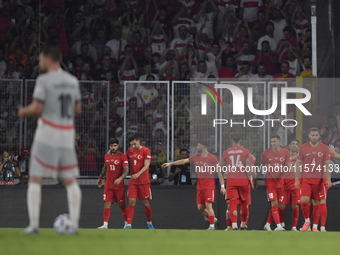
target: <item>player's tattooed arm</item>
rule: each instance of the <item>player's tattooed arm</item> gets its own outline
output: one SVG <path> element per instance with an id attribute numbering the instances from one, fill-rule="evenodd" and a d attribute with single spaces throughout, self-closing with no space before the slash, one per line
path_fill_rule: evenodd
<path id="1" fill-rule="evenodd" d="M 129 167 L 127 166 L 123 166 L 123 174 L 119 177 L 123 180 L 129 173 Z"/>
<path id="2" fill-rule="evenodd" d="M 139 171 L 139 175 L 143 174 L 147 169 L 149 169 L 151 161 L 152 160 L 145 160 L 144 163 L 144 167 Z"/>
<path id="3" fill-rule="evenodd" d="M 107 171 L 107 167 L 105 163 L 102 169 L 102 171 L 100 175 L 102 177 L 104 177 L 105 176 Z"/>

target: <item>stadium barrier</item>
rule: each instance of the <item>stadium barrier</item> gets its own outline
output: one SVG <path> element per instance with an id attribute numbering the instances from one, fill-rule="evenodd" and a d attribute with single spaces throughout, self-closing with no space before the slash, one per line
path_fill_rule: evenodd
<path id="1" fill-rule="evenodd" d="M 149 202 L 152 208 L 153 224 L 156 229 L 206 229 L 208 225 L 203 216 L 197 209 L 196 202 L 196 190 L 194 186 L 168 186 L 152 186 L 152 200 Z M 3 204 L 0 208 L 0 227 L 5 228 L 23 228 L 27 226 L 28 222 L 26 199 L 27 186 L 20 185 L 18 186 L 5 186 L 0 187 L 0 200 Z M 42 187 L 42 201 L 40 227 L 45 228 L 51 228 L 56 217 L 61 214 L 68 212 L 66 200 L 66 192 L 64 187 L 60 185 L 48 185 Z M 103 204 L 102 200 L 103 190 L 93 186 L 81 186 L 82 192 L 82 203 L 80 225 L 81 228 L 96 228 L 102 225 L 103 217 Z M 262 230 L 267 218 L 270 209 L 270 205 L 267 201 L 266 191 L 264 187 L 260 187 L 256 190 L 252 190 L 252 203 L 249 207 L 250 213 L 248 225 L 248 230 Z M 328 193 L 327 202 L 328 214 L 326 228 L 329 231 L 340 231 L 340 222 L 338 219 L 338 213 L 340 209 L 338 198 L 340 195 L 340 187 L 332 187 Z M 216 229 L 224 230 L 226 227 L 225 215 L 226 211 L 226 204 L 223 195 L 216 189 L 216 202 L 213 206 L 217 218 Z M 134 218 L 132 224 L 133 228 L 141 229 L 146 229 L 146 218 L 143 206 L 141 202 L 136 202 Z M 118 206 L 115 203 L 111 208 L 111 212 L 109 228 L 123 228 L 124 222 L 121 212 Z M 287 231 L 291 229 L 292 216 L 291 206 L 287 206 L 285 217 L 285 223 Z M 303 221 L 302 211 L 300 209 L 298 228 L 302 227 Z M 271 228 L 274 229 L 274 222 Z"/>

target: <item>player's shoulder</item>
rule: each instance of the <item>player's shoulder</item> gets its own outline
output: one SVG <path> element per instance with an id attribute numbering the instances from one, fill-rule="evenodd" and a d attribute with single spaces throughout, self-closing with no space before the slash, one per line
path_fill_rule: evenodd
<path id="1" fill-rule="evenodd" d="M 150 153 L 150 149 L 144 146 L 141 148 L 144 152 Z"/>
<path id="2" fill-rule="evenodd" d="M 321 149 L 329 151 L 327 150 L 329 150 L 328 146 L 321 142 L 319 142 L 319 145 Z"/>
<path id="3" fill-rule="evenodd" d="M 262 155 L 266 155 L 272 152 L 272 150 L 273 149 L 269 148 L 265 150 L 264 150 L 262 154 Z"/>
<path id="4" fill-rule="evenodd" d="M 126 151 L 126 155 L 131 154 L 133 149 L 134 148 L 130 148 Z"/>
<path id="5" fill-rule="evenodd" d="M 285 148 L 281 148 L 282 152 L 285 153 L 289 153 L 289 150 Z"/>

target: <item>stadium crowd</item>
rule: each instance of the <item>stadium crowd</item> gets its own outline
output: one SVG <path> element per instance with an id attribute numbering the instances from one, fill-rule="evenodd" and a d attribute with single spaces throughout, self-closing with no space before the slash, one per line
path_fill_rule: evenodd
<path id="1" fill-rule="evenodd" d="M 167 154 L 166 145 L 173 132 L 175 139 L 175 159 L 181 158 L 181 149 L 187 149 L 191 155 L 189 133 L 191 115 L 188 83 L 176 84 L 173 103 L 167 96 L 167 88 L 161 83 L 136 83 L 127 85 L 124 98 L 124 81 L 189 81 L 194 77 L 204 81 L 224 79 L 267 81 L 273 79 L 282 80 L 298 76 L 312 77 L 311 57 L 312 47 L 308 1 L 296 0 L 196 0 L 158 0 L 45 0 L 40 7 L 38 0 L 2 0 L 0 7 L 0 77 L 7 80 L 0 81 L 0 100 L 1 148 L 7 150 L 11 155 L 22 154 L 21 168 L 25 170 L 36 122 L 29 118 L 25 124 L 26 132 L 20 135 L 20 120 L 16 112 L 17 104 L 31 104 L 34 82 L 24 82 L 27 98 L 22 97 L 19 83 L 7 79 L 36 79 L 39 74 L 39 54 L 46 45 L 58 45 L 63 53 L 62 68 L 81 80 L 82 104 L 82 113 L 76 120 L 76 146 L 82 175 L 97 175 L 102 167 L 102 159 L 107 150 L 105 141 L 107 117 L 109 118 L 109 137 L 115 137 L 123 145 L 125 115 L 127 133 L 140 136 L 142 144 L 151 148 L 159 164 L 165 163 Z M 259 134 L 253 133 L 244 142 L 259 161 L 262 150 Z M 168 130 L 167 104 L 175 104 L 174 130 Z M 336 129 L 336 135 L 328 135 L 333 131 L 324 129 L 332 143 L 337 139 L 338 113 L 332 129 Z M 273 131 L 279 134 L 284 132 L 278 125 Z M 294 127 L 287 132 L 291 139 L 294 135 Z M 125 98 L 128 112 L 124 115 L 124 102 Z M 107 86 L 109 86 L 109 100 L 107 100 Z M 23 147 L 19 148 L 19 138 Z"/>

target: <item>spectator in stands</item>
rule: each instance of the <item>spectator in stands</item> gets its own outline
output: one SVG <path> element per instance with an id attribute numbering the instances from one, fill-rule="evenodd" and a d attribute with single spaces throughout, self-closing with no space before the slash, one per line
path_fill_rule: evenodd
<path id="1" fill-rule="evenodd" d="M 284 80 L 291 78 L 295 78 L 296 76 L 290 73 L 289 74 L 290 66 L 290 65 L 288 61 L 282 61 L 281 64 L 281 73 L 278 73 L 273 76 L 274 80 Z"/>
<path id="2" fill-rule="evenodd" d="M 301 71 L 300 62 L 300 57 L 296 52 L 296 48 L 292 47 L 285 47 L 283 51 L 282 51 L 278 60 L 279 63 L 282 63 L 284 54 L 287 52 L 288 52 L 288 57 L 287 61 L 289 64 L 290 68 L 289 73 L 290 73 L 296 76 L 299 76 Z"/>
<path id="3" fill-rule="evenodd" d="M 113 75 L 112 81 L 118 82 L 118 77 L 117 72 L 116 70 L 112 68 L 112 59 L 109 54 L 107 54 L 103 56 L 102 61 L 102 67 L 95 72 L 95 79 L 98 80 L 105 80 L 105 76 L 108 71 L 111 71 Z"/>
<path id="4" fill-rule="evenodd" d="M 90 3 L 86 2 L 83 6 L 83 16 L 85 19 L 85 25 L 87 29 L 90 29 L 91 22 L 96 19 L 96 17 L 92 12 Z"/>
<path id="5" fill-rule="evenodd" d="M 212 72 L 211 70 L 207 70 L 207 66 L 205 61 L 203 60 L 202 60 L 198 62 L 198 66 L 197 70 L 194 69 L 192 65 L 192 60 L 193 52 L 190 52 L 189 55 L 189 61 L 188 66 L 191 73 L 193 77 L 193 78 L 201 80 L 207 80 L 207 76 Z"/>
<path id="6" fill-rule="evenodd" d="M 111 103 L 110 102 L 109 117 L 109 134 L 110 136 L 114 136 L 116 133 L 117 128 L 121 125 L 122 121 L 120 116 L 117 112 L 117 108 L 118 104 L 115 102 Z M 106 119 L 105 120 L 106 122 Z"/>
<path id="7" fill-rule="evenodd" d="M 213 12 L 207 13 L 207 10 L 209 2 L 207 1 L 202 2 L 204 3 L 200 3 L 199 8 L 200 9 L 198 13 L 193 18 L 195 25 L 196 23 L 196 25 L 198 31 L 201 27 L 203 23 L 204 25 L 205 23 L 203 33 L 206 33 L 209 39 L 214 39 L 214 37 L 213 30 L 214 32 L 213 25 L 215 20 L 219 12 L 219 10 L 214 3 L 211 3 L 212 6 L 214 10 Z"/>
<path id="8" fill-rule="evenodd" d="M 187 10 L 185 6 L 181 6 L 179 9 L 179 10 L 176 15 L 172 18 L 171 23 L 171 24 L 173 27 L 174 39 L 179 38 L 178 28 L 183 25 L 187 28 L 189 34 L 194 35 L 197 33 L 197 30 L 193 20 L 189 18 L 188 19 Z"/>
<path id="9" fill-rule="evenodd" d="M 92 67 L 97 60 L 97 58 L 96 54 L 93 54 L 93 56 L 90 56 L 89 53 L 89 46 L 91 46 L 87 43 L 82 43 L 81 46 L 81 55 L 84 61 L 85 62 L 90 63 Z"/>
<path id="10" fill-rule="evenodd" d="M 137 64 L 132 54 L 128 54 L 124 59 L 124 61 L 118 72 L 118 76 L 120 84 L 123 84 L 125 80 L 126 81 L 134 81 L 138 77 L 139 71 Z M 127 95 L 130 97 L 132 97 L 134 90 L 134 86 L 130 86 L 128 87 L 127 88 Z"/>
<path id="11" fill-rule="evenodd" d="M 290 23 L 290 19 L 286 12 L 285 13 L 284 9 L 280 8 L 279 5 L 274 6 L 273 2 L 269 3 L 269 7 L 266 12 L 266 19 L 267 23 L 269 21 L 273 23 L 274 25 L 274 37 L 277 43 L 278 43 L 283 39 L 285 38 L 283 29 L 288 26 Z M 270 19 L 270 14 L 272 14 L 272 19 Z"/>
<path id="12" fill-rule="evenodd" d="M 19 63 L 20 64 L 24 65 L 25 70 L 26 68 L 27 56 L 28 55 L 23 53 L 23 49 L 19 46 L 17 46 L 15 50 L 15 53 L 10 55 L 9 58 L 13 60 L 14 60 L 15 64 L 15 69 Z"/>
<path id="13" fill-rule="evenodd" d="M 187 27 L 183 25 L 181 25 L 178 29 L 179 34 L 179 38 L 176 38 L 172 40 L 170 45 L 171 49 L 177 49 L 178 52 L 181 52 L 183 48 L 190 39 L 188 36 Z M 193 45 L 191 44 L 188 46 L 193 47 Z"/>
<path id="14" fill-rule="evenodd" d="M 215 60 L 217 56 L 220 51 L 220 47 L 218 43 L 217 42 L 213 42 L 210 46 L 210 44 L 205 47 L 204 52 L 202 58 L 200 58 L 200 60 L 204 60 L 206 61 L 207 69 L 212 71 L 212 74 L 216 77 L 218 77 L 218 71 L 215 62 Z M 221 60 L 220 61 L 221 63 Z"/>
<path id="15" fill-rule="evenodd" d="M 293 26 L 297 35 L 298 35 L 301 33 L 303 36 L 308 28 L 309 30 L 310 24 L 309 26 L 310 20 L 310 18 L 303 12 L 301 5 L 296 7 L 291 18 L 291 23 Z"/>
<path id="16" fill-rule="evenodd" d="M 320 134 L 322 138 L 322 142 L 327 145 L 329 145 L 333 143 L 335 141 L 340 138 L 340 136 L 337 125 L 337 120 L 335 116 L 333 115 L 329 115 L 327 119 L 327 126 L 322 128 L 320 131 Z"/>
<path id="17" fill-rule="evenodd" d="M 247 61 L 243 61 L 240 69 L 239 74 L 238 72 L 235 76 L 235 78 L 238 78 L 240 80 L 248 80 L 253 76 L 253 72 L 252 74 L 250 70 L 251 68 L 250 63 Z"/>
<path id="18" fill-rule="evenodd" d="M 162 70 L 160 70 L 159 76 L 161 80 L 166 80 L 171 82 L 172 81 L 177 80 L 180 78 L 180 74 L 178 69 L 174 61 L 168 61 L 165 66 L 164 66 Z M 175 73 L 175 77 L 174 75 Z"/>
<path id="19" fill-rule="evenodd" d="M 301 72 L 300 76 L 304 78 L 310 78 L 314 77 L 312 71 L 312 65 L 311 58 L 309 57 L 305 57 L 303 61 L 304 71 Z"/>
<path id="20" fill-rule="evenodd" d="M 0 180 L 4 182 L 9 182 L 7 181 L 13 182 L 14 180 L 13 175 L 20 177 L 21 175 L 20 171 L 17 164 L 18 163 L 17 161 L 9 160 L 9 155 L 8 151 L 4 150 L 2 154 L 2 160 L 0 163 Z"/>
<path id="21" fill-rule="evenodd" d="M 7 65 L 5 61 L 4 60 L 4 51 L 1 47 L 0 50 L 0 77 L 1 77 L 7 68 Z"/>
<path id="22" fill-rule="evenodd" d="M 254 37 L 254 41 L 258 41 L 259 38 L 266 35 L 266 28 L 267 24 L 265 16 L 266 16 L 266 12 L 263 10 L 259 10 L 257 13 L 257 19 L 254 23 L 252 28 L 252 32 Z"/>
<path id="23" fill-rule="evenodd" d="M 262 62 L 257 67 L 257 74 L 253 75 L 251 78 L 251 80 L 262 81 L 271 81 L 273 77 L 272 75 L 268 74 L 267 73 L 266 64 Z"/>
<path id="24" fill-rule="evenodd" d="M 155 109 L 157 104 L 158 91 L 154 87 L 154 85 L 148 82 L 144 83 L 142 83 L 142 86 L 137 87 L 133 95 L 137 100 L 137 108 L 141 107 L 146 110 L 145 111 L 145 115 L 146 114 L 152 113 Z"/>
<path id="25" fill-rule="evenodd" d="M 163 170 L 161 166 L 158 162 L 158 153 L 154 151 L 151 154 L 151 160 L 149 172 L 150 177 L 150 181 L 151 185 L 159 185 L 163 183 L 164 181 L 164 175 Z"/>
<path id="26" fill-rule="evenodd" d="M 101 28 L 99 28 L 96 32 L 96 36 L 94 40 L 93 40 L 91 44 L 96 50 L 97 54 L 97 58 L 102 58 L 103 54 L 103 49 L 107 43 L 108 42 L 106 38 L 106 36 L 105 29 Z"/>
<path id="27" fill-rule="evenodd" d="M 16 185 L 27 185 L 28 183 L 29 178 L 28 173 L 29 172 L 22 172 L 19 178 L 19 183 Z"/>
<path id="28" fill-rule="evenodd" d="M 81 40 L 77 41 L 72 47 L 71 50 L 74 55 L 78 55 L 81 54 L 85 56 L 90 57 L 95 63 L 97 60 L 97 53 L 96 48 L 94 48 L 91 44 L 91 34 L 87 30 L 85 31 L 84 31 L 82 35 Z M 86 50 L 86 52 L 82 45 L 86 45 L 88 46 Z"/>
<path id="29" fill-rule="evenodd" d="M 157 52 L 160 54 L 162 54 L 166 49 L 169 43 L 168 37 L 165 32 L 161 23 L 156 23 L 153 28 L 151 34 L 149 38 L 149 44 L 150 44 L 152 48 L 152 52 Z"/>
<path id="30" fill-rule="evenodd" d="M 154 80 L 159 80 L 159 78 L 157 74 L 155 74 L 151 73 L 152 69 L 151 67 L 151 63 L 149 63 L 145 62 L 144 66 L 143 70 L 144 68 L 144 74 L 139 77 L 139 81 L 146 81 L 148 76 L 151 75 L 156 79 Z"/>
<path id="31" fill-rule="evenodd" d="M 142 61 L 140 61 L 139 66 L 144 67 L 145 64 L 151 64 L 153 63 L 152 54 L 152 50 L 151 45 L 150 47 L 149 45 L 144 47 L 144 52 Z"/>
<path id="32" fill-rule="evenodd" d="M 270 46 L 268 41 L 263 41 L 261 44 L 261 49 L 255 56 L 255 61 L 254 65 L 257 70 L 259 63 L 264 63 L 267 69 L 267 73 L 271 75 L 273 75 L 277 73 L 278 72 L 277 65 L 277 60 L 278 56 L 277 53 L 270 50 Z"/>
<path id="33" fill-rule="evenodd" d="M 117 112 L 120 116 L 122 119 L 124 116 L 124 87 L 123 85 L 119 85 L 117 89 L 117 97 L 115 98 L 115 102 L 117 102 Z M 126 106 L 126 111 L 130 110 L 129 109 L 129 102 L 130 98 L 128 97 L 127 97 L 125 102 Z"/>
<path id="34" fill-rule="evenodd" d="M 7 29 L 11 26 L 16 26 L 10 21 L 13 19 L 11 15 L 10 14 L 10 7 L 6 5 L 1 8 L 0 23 L 0 43 L 2 43 L 5 41 Z"/>
<path id="35" fill-rule="evenodd" d="M 234 78 L 237 73 L 238 73 L 236 69 L 234 68 L 235 64 L 234 57 L 229 55 L 229 56 L 226 57 L 226 66 L 221 65 L 219 61 L 222 54 L 220 54 L 224 51 L 225 47 L 228 47 L 228 44 L 227 44 L 223 46 L 218 56 L 216 57 L 215 62 L 217 68 L 219 72 L 219 77 L 220 79 L 225 78 Z"/>
<path id="36" fill-rule="evenodd" d="M 73 75 L 79 78 L 82 71 L 82 70 L 84 63 L 83 57 L 81 55 L 77 55 L 74 60 L 74 62 L 72 66 L 73 70 L 72 71 Z"/>
<path id="37" fill-rule="evenodd" d="M 288 47 L 294 49 L 299 53 L 300 51 L 300 44 L 301 38 L 297 38 L 293 36 L 293 32 L 290 26 L 286 26 L 283 31 L 284 33 L 285 39 L 281 40 L 280 44 L 279 42 L 277 53 L 280 54 L 281 54 L 284 49 Z M 284 61 L 286 58 L 287 60 L 287 54 L 283 56 Z"/>
<path id="38" fill-rule="evenodd" d="M 253 23 L 257 18 L 257 13 L 259 9 L 259 7 L 263 4 L 262 0 L 248 1 L 250 0 L 241 0 L 240 5 L 239 17 L 246 22 L 251 23 Z"/>
<path id="39" fill-rule="evenodd" d="M 104 30 L 104 34 L 106 34 L 106 31 L 111 31 L 111 26 L 110 22 L 107 21 L 104 15 L 104 8 L 99 6 L 96 10 L 96 17 L 91 21 L 90 28 L 92 35 L 95 35 L 100 29 Z M 105 45 L 106 44 L 102 45 L 105 46 Z"/>
<path id="40" fill-rule="evenodd" d="M 270 49 L 271 51 L 275 52 L 277 49 L 278 41 L 275 39 L 274 34 L 274 24 L 271 22 L 267 22 L 266 29 L 266 35 L 261 37 L 258 41 L 257 46 L 258 44 L 258 50 L 261 50 L 262 46 L 262 42 L 266 41 L 269 43 Z"/>
<path id="41" fill-rule="evenodd" d="M 244 42 L 248 42 L 250 47 L 250 52 L 252 49 L 253 40 L 253 36 L 252 32 L 249 27 L 247 22 L 242 22 L 244 21 L 240 20 L 237 25 L 236 29 L 234 30 L 233 39 L 233 44 L 236 52 L 237 51 L 238 52 L 242 50 L 242 46 Z"/>
<path id="42" fill-rule="evenodd" d="M 241 50 L 238 54 L 234 55 L 234 57 L 236 60 L 237 66 L 237 70 L 240 71 L 242 64 L 244 61 L 248 61 L 249 62 L 251 66 L 250 67 L 250 72 L 254 71 L 253 70 L 254 61 L 255 57 L 254 55 L 250 54 L 250 46 L 248 42 L 244 42 L 242 45 L 242 49 Z"/>
<path id="43" fill-rule="evenodd" d="M 124 55 L 124 51 L 126 44 L 127 46 L 127 41 L 124 39 L 122 39 L 122 31 L 121 27 L 117 26 L 116 25 L 113 29 L 113 39 L 107 42 L 106 46 L 107 46 L 111 48 L 111 57 L 115 59 L 118 63 L 121 55 Z"/>
<path id="44" fill-rule="evenodd" d="M 190 163 L 188 163 L 188 164 L 176 166 L 172 166 L 170 172 L 168 180 L 170 182 L 174 181 L 174 185 L 192 185 L 190 175 Z M 189 158 L 189 153 L 187 149 L 181 149 L 179 155 L 180 159 L 184 159 Z"/>

